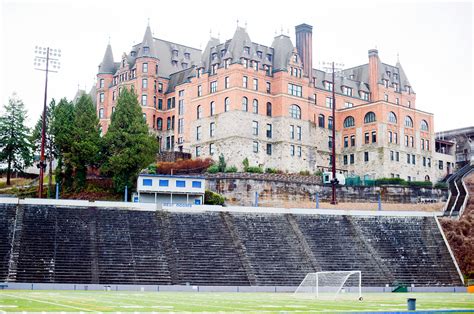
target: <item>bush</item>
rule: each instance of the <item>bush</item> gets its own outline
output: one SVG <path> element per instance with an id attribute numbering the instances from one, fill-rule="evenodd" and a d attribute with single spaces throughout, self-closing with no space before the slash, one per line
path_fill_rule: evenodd
<path id="1" fill-rule="evenodd" d="M 152 164 L 148 166 L 146 170 L 146 173 L 149 174 L 156 174 L 157 172 L 157 166 L 156 164 Z"/>
<path id="2" fill-rule="evenodd" d="M 310 174 L 311 173 L 307 170 L 303 170 L 305 171 L 300 171 L 299 174 L 303 176 L 309 176 Z"/>
<path id="3" fill-rule="evenodd" d="M 225 173 L 233 173 L 237 172 L 237 167 L 235 166 L 231 166 L 226 168 L 225 169 Z"/>
<path id="4" fill-rule="evenodd" d="M 277 173 L 278 170 L 273 168 L 266 168 L 265 171 L 265 173 L 268 173 L 273 174 Z"/>
<path id="5" fill-rule="evenodd" d="M 206 189 L 205 194 L 204 203 L 207 205 L 223 205 L 225 201 L 225 198 L 221 195 L 217 193 L 207 190 Z"/>
<path id="6" fill-rule="evenodd" d="M 442 189 L 446 189 L 448 188 L 448 184 L 445 182 L 437 182 L 434 186 L 435 188 Z"/>
<path id="7" fill-rule="evenodd" d="M 408 186 L 413 187 L 422 187 L 431 188 L 433 185 L 431 181 L 409 181 L 408 184 Z"/>
<path id="8" fill-rule="evenodd" d="M 263 168 L 256 166 L 251 166 L 247 167 L 247 168 L 246 172 L 251 173 L 264 173 Z"/>
<path id="9" fill-rule="evenodd" d="M 194 159 L 190 159 L 178 160 L 175 162 L 158 162 L 156 172 L 158 174 L 171 174 L 171 170 L 173 170 L 173 174 L 186 173 L 200 173 L 205 171 L 208 167 L 214 163 L 212 159 L 208 158 L 204 159 L 205 160 L 198 158 Z"/>
<path id="10" fill-rule="evenodd" d="M 219 171 L 219 166 L 215 164 L 212 165 L 207 168 L 207 172 L 210 173 L 218 173 Z"/>
<path id="11" fill-rule="evenodd" d="M 404 179 L 400 178 L 380 178 L 375 180 L 375 185 L 406 185 L 407 183 Z"/>
<path id="12" fill-rule="evenodd" d="M 316 170 L 318 171 L 315 171 L 314 175 L 317 176 L 323 177 L 321 176 L 323 176 L 323 172 L 320 170 Z"/>
<path id="13" fill-rule="evenodd" d="M 226 166 L 225 158 L 224 157 L 222 153 L 219 157 L 218 166 L 219 172 L 225 172 Z"/>
<path id="14" fill-rule="evenodd" d="M 244 172 L 248 172 L 247 171 L 249 167 L 249 162 L 248 158 L 245 158 L 242 163 L 244 167 Z"/>

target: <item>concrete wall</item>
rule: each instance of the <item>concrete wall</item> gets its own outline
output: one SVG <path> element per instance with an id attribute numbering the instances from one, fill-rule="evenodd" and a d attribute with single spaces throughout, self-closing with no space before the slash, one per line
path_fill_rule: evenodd
<path id="1" fill-rule="evenodd" d="M 320 201 L 329 201 L 331 197 L 331 185 L 322 185 L 316 180 L 312 181 L 284 180 L 271 177 L 265 178 L 265 175 L 253 176 L 249 174 L 220 174 L 207 177 L 207 188 L 224 195 L 230 204 L 244 206 L 251 206 L 255 201 L 255 192 L 258 192 L 258 199 L 259 205 L 263 206 L 292 208 L 299 207 L 300 203 L 314 202 L 316 193 L 318 193 Z M 338 200 L 341 202 L 377 202 L 380 193 L 382 202 L 405 203 L 415 203 L 419 202 L 421 198 L 428 199 L 432 199 L 438 202 L 445 201 L 447 197 L 447 190 L 428 188 L 414 188 L 395 186 L 372 187 L 358 186 L 342 186 L 338 188 Z"/>

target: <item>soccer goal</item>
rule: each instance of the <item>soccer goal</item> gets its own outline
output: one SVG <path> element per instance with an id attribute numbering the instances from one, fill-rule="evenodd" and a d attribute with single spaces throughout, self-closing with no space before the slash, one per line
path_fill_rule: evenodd
<path id="1" fill-rule="evenodd" d="M 307 274 L 304 279 L 295 291 L 295 296 L 308 296 L 315 297 L 318 299 L 355 299 L 362 300 L 361 287 L 361 271 L 321 271 L 323 272 L 309 273 Z"/>

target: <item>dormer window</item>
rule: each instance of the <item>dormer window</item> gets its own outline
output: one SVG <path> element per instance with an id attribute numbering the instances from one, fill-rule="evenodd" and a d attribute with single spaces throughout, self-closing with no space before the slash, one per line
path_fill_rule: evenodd
<path id="1" fill-rule="evenodd" d="M 257 61 L 253 61 L 252 63 L 253 67 L 254 70 L 257 71 L 258 71 L 258 62 Z"/>
<path id="2" fill-rule="evenodd" d="M 247 68 L 248 68 L 248 60 L 244 58 L 242 58 L 242 65 Z"/>
<path id="3" fill-rule="evenodd" d="M 226 59 L 225 62 L 225 68 L 227 69 L 230 65 L 230 63 L 231 59 L 229 58 L 230 59 Z"/>
<path id="4" fill-rule="evenodd" d="M 178 65 L 178 61 L 174 60 L 172 60 L 172 66 L 176 66 L 175 67 Z"/>
<path id="5" fill-rule="evenodd" d="M 351 96 L 351 98 L 353 94 L 352 92 L 352 88 L 344 86 L 342 86 L 342 91 L 344 95 Z"/>
<path id="6" fill-rule="evenodd" d="M 391 72 L 390 71 L 386 71 L 387 76 L 390 77 L 391 76 Z"/>
<path id="7" fill-rule="evenodd" d="M 409 95 L 411 92 L 411 87 L 407 85 L 406 88 L 406 89 Z"/>
<path id="8" fill-rule="evenodd" d="M 133 57 L 137 56 L 136 55 L 136 52 L 135 51 L 131 51 L 130 55 Z"/>
<path id="9" fill-rule="evenodd" d="M 217 73 L 218 65 L 219 64 L 216 64 L 212 65 L 212 73 L 210 74 L 216 74 Z"/>
<path id="10" fill-rule="evenodd" d="M 360 91 L 360 95 L 362 99 L 368 101 L 369 99 L 369 93 L 364 91 Z"/>
<path id="11" fill-rule="evenodd" d="M 250 47 L 246 46 L 245 46 L 243 51 L 245 51 L 243 52 L 249 54 L 250 52 Z"/>
<path id="12" fill-rule="evenodd" d="M 217 57 L 217 53 L 212 53 L 212 60 L 215 60 Z"/>
<path id="13" fill-rule="evenodd" d="M 176 49 L 172 51 L 172 53 L 173 57 L 177 57 L 178 55 L 178 49 L 177 51 Z"/>
<path id="14" fill-rule="evenodd" d="M 190 59 L 190 53 L 184 53 L 185 60 L 186 59 Z"/>
<path id="15" fill-rule="evenodd" d="M 225 57 L 224 56 L 226 52 L 225 48 L 224 50 L 223 48 L 221 51 L 221 57 Z"/>
<path id="16" fill-rule="evenodd" d="M 145 54 L 149 54 L 149 47 L 144 47 L 143 50 L 144 55 Z"/>
<path id="17" fill-rule="evenodd" d="M 189 63 L 183 62 L 182 61 L 182 66 L 183 68 L 187 68 L 188 64 Z"/>
<path id="18" fill-rule="evenodd" d="M 257 55 L 259 59 L 260 58 L 261 60 L 262 56 L 262 52 L 261 51 L 257 51 Z"/>
<path id="19" fill-rule="evenodd" d="M 122 67 L 125 67 L 125 63 L 126 61 L 124 58 L 122 61 Z"/>
<path id="20" fill-rule="evenodd" d="M 383 82 L 384 85 L 387 89 L 389 86 L 389 81 L 384 79 Z"/>
<path id="21" fill-rule="evenodd" d="M 352 74 L 348 77 L 353 80 L 355 76 L 353 75 L 355 74 Z"/>
<path id="22" fill-rule="evenodd" d="M 270 63 L 272 60 L 272 55 L 271 54 L 267 54 L 266 57 L 266 58 Z"/>
<path id="23" fill-rule="evenodd" d="M 396 73 L 393 74 L 393 79 L 396 80 L 398 80 L 398 74 Z"/>
<path id="24" fill-rule="evenodd" d="M 324 81 L 324 86 L 326 90 L 331 91 L 333 90 L 333 84 L 332 82 Z"/>
<path id="25" fill-rule="evenodd" d="M 298 62 L 298 55 L 296 54 L 294 55 L 293 56 L 293 62 L 296 63 Z"/>
<path id="26" fill-rule="evenodd" d="M 398 84 L 397 83 L 393 83 L 393 88 L 396 90 L 394 91 L 398 91 Z"/>

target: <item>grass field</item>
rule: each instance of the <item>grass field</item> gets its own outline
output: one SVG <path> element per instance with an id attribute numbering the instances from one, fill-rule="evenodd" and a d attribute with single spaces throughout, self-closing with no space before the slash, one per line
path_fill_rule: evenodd
<path id="1" fill-rule="evenodd" d="M 113 292 L 91 291 L 32 291 L 2 290 L 0 294 L 0 313 L 11 312 L 39 312 L 43 311 L 52 312 L 196 312 L 286 312 L 377 311 L 407 311 L 407 297 L 413 297 L 417 299 L 417 310 L 467 310 L 474 313 L 474 294 L 460 293 L 400 293 L 396 294 L 386 293 L 376 293 L 364 294 L 363 301 L 346 300 L 342 301 L 318 301 L 307 298 L 298 298 L 288 293 L 229 293 L 155 292 L 133 292 L 123 291 Z"/>

